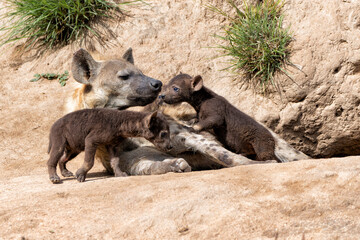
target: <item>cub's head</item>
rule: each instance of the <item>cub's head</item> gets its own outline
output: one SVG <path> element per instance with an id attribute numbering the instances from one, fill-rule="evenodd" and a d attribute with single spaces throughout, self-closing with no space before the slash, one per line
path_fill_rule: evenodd
<path id="1" fill-rule="evenodd" d="M 199 91 L 203 86 L 203 81 L 201 76 L 197 76 L 193 78 L 190 75 L 186 74 L 179 74 L 170 80 L 167 85 L 163 87 L 163 90 L 159 96 L 160 101 L 164 101 L 166 103 L 170 104 L 174 104 L 182 102 L 189 102 L 193 93 Z"/>
<path id="2" fill-rule="evenodd" d="M 144 118 L 145 124 L 145 128 L 146 126 L 144 137 L 151 142 L 158 148 L 161 150 L 166 151 L 170 151 L 172 148 L 170 137 L 170 133 L 169 126 L 168 122 L 162 114 L 156 111 L 154 112 L 149 114 Z"/>

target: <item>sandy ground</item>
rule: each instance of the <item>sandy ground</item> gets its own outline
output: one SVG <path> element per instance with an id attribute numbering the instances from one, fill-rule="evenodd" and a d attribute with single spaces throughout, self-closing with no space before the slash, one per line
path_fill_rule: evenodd
<path id="1" fill-rule="evenodd" d="M 303 235 L 308 239 L 360 239 L 360 203 L 359 199 L 360 183 L 360 167 L 354 167 L 360 157 L 314 160 L 284 164 L 274 164 L 238 167 L 213 171 L 195 172 L 180 174 L 171 173 L 166 175 L 117 178 L 109 177 L 103 174 L 100 168 L 94 168 L 85 183 L 79 183 L 74 179 L 70 179 L 59 185 L 50 184 L 43 163 L 41 174 L 27 174 L 22 176 L 3 178 L 0 182 L 1 193 L 0 198 L 0 235 L 2 239 L 275 239 L 301 239 Z M 77 167 L 75 162 L 68 168 L 73 169 Z"/>

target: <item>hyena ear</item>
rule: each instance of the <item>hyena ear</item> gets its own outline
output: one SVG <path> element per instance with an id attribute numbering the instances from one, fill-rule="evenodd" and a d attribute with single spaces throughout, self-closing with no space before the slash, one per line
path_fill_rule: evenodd
<path id="1" fill-rule="evenodd" d="M 193 92 L 198 91 L 203 87 L 203 80 L 201 76 L 199 75 L 195 77 L 191 80 L 191 87 Z"/>
<path id="2" fill-rule="evenodd" d="M 152 128 L 156 122 L 156 120 L 158 112 L 156 111 L 152 113 L 147 116 L 145 120 L 146 125 L 148 128 Z"/>
<path id="3" fill-rule="evenodd" d="M 132 64 L 134 64 L 134 60 L 132 50 L 132 48 L 130 48 L 124 53 L 123 58 L 124 59 Z"/>
<path id="4" fill-rule="evenodd" d="M 93 59 L 89 52 L 88 52 L 84 49 L 80 48 L 77 52 L 74 53 L 71 68 L 74 79 L 78 82 L 84 84 L 88 84 L 92 82 L 96 78 L 98 71 L 99 68 L 101 64 Z"/>

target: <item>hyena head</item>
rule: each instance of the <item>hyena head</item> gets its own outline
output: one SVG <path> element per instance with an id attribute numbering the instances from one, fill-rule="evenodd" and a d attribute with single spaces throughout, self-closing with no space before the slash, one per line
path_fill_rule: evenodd
<path id="1" fill-rule="evenodd" d="M 203 86 L 203 81 L 200 75 L 193 78 L 190 75 L 186 74 L 179 74 L 170 80 L 167 85 L 163 87 L 163 90 L 159 96 L 160 101 L 164 101 L 166 103 L 170 104 L 174 104 L 184 102 L 189 102 L 193 93 L 200 90 Z"/>
<path id="2" fill-rule="evenodd" d="M 166 119 L 162 114 L 156 111 L 154 112 L 149 114 L 143 119 L 145 127 L 144 131 L 144 137 L 151 142 L 158 148 L 161 150 L 165 151 L 169 151 L 173 148 L 172 147 L 170 136 L 170 132 L 169 125 Z"/>
<path id="3" fill-rule="evenodd" d="M 96 108 L 101 107 L 123 109 L 132 106 L 142 106 L 150 103 L 155 100 L 162 87 L 161 81 L 149 77 L 143 74 L 134 64 L 134 60 L 131 47 L 125 53 L 121 59 L 100 62 L 95 60 L 86 50 L 82 49 L 78 50 L 73 56 L 72 69 L 73 76 L 76 81 L 84 85 L 78 92 L 79 97 L 74 94 L 73 98 L 78 97 L 78 108 Z"/>

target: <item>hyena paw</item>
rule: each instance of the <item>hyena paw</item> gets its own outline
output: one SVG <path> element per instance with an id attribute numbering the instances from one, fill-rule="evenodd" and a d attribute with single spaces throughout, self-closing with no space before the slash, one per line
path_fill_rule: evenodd
<path id="1" fill-rule="evenodd" d="M 127 173 L 120 171 L 115 171 L 114 176 L 117 177 L 126 177 L 129 175 Z"/>
<path id="2" fill-rule="evenodd" d="M 279 163 L 275 160 L 267 160 L 265 161 L 263 162 L 265 163 Z"/>
<path id="3" fill-rule="evenodd" d="M 171 171 L 176 172 L 190 172 L 191 170 L 191 168 L 189 164 L 182 158 L 174 158 L 176 159 L 166 160 L 164 161 L 168 162 L 170 167 Z"/>
<path id="4" fill-rule="evenodd" d="M 86 177 L 86 174 L 82 171 L 79 169 L 76 173 L 75 178 L 76 176 L 76 179 L 80 182 L 84 182 Z"/>
<path id="5" fill-rule="evenodd" d="M 50 176 L 50 181 L 54 184 L 61 183 L 60 177 L 56 175 L 54 176 Z"/>
<path id="6" fill-rule="evenodd" d="M 61 171 L 62 176 L 65 177 L 73 177 L 74 176 L 73 173 L 66 169 L 65 169 Z"/>

